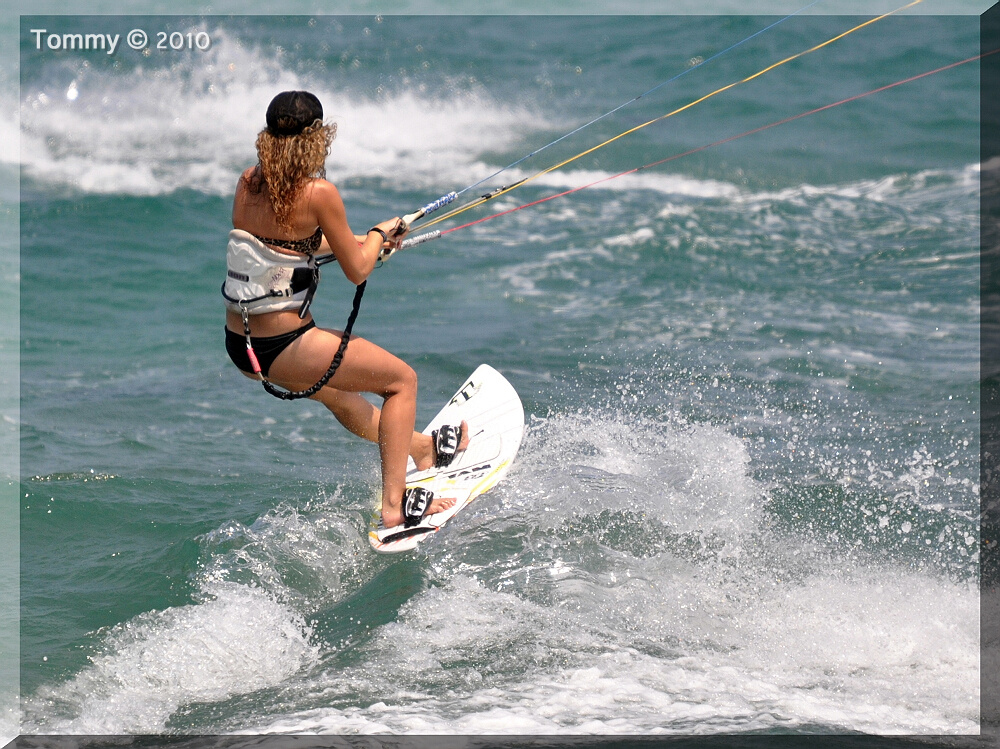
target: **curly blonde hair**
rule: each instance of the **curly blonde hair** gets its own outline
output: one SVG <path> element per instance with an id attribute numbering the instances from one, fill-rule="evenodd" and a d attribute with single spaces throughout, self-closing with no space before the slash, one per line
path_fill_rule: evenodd
<path id="1" fill-rule="evenodd" d="M 327 124 L 317 120 L 314 124 L 304 129 L 300 134 L 292 136 L 274 135 L 266 128 L 260 131 L 255 142 L 259 161 L 257 167 L 247 179 L 247 185 L 252 193 L 258 194 L 266 189 L 278 226 L 291 232 L 291 213 L 301 190 L 310 179 L 325 176 L 325 160 L 336 134 L 336 123 Z"/>

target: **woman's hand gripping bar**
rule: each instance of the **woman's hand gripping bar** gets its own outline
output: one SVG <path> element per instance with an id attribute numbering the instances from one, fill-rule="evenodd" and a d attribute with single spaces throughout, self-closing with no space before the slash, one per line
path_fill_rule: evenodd
<path id="1" fill-rule="evenodd" d="M 457 198 L 457 192 L 454 191 L 426 205 L 417 211 L 402 217 L 398 229 L 393 236 L 399 236 L 406 232 L 414 222 L 450 203 Z M 404 249 L 437 238 L 442 232 L 436 231 L 405 240 L 400 245 L 398 249 Z M 398 248 L 388 247 L 382 250 L 379 256 L 379 261 L 386 261 Z"/>

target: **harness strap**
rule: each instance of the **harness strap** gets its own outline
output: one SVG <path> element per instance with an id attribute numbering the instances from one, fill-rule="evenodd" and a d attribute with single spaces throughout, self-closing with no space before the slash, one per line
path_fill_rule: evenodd
<path id="1" fill-rule="evenodd" d="M 272 289 L 266 294 L 248 299 L 240 299 L 229 296 L 225 290 L 225 281 L 221 289 L 222 295 L 228 302 L 242 306 L 275 297 L 284 297 L 296 294 L 301 291 L 307 290 L 307 294 L 300 312 L 300 319 L 304 319 L 306 313 L 314 295 L 319 282 L 320 276 L 319 264 L 312 255 L 307 258 L 308 267 L 298 267 L 293 269 L 288 292 Z M 246 280 L 245 275 L 242 279 L 233 271 L 228 271 L 228 275 L 239 280 Z"/>
<path id="2" fill-rule="evenodd" d="M 291 282 L 291 286 L 293 294 L 298 292 L 295 288 L 297 274 L 299 283 L 305 282 L 307 290 L 304 300 L 299 312 L 299 319 L 304 319 L 311 305 L 319 283 L 320 277 L 320 271 L 315 257 L 309 253 L 307 261 L 307 268 L 294 268 Z"/>

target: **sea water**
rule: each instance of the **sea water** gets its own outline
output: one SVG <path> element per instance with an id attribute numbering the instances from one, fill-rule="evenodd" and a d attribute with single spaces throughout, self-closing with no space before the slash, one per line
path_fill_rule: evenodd
<path id="1" fill-rule="evenodd" d="M 20 286 L 21 732 L 78 734 L 280 732 L 498 734 L 806 732 L 965 735 L 979 732 L 978 459 L 978 64 L 969 64 L 622 177 L 611 177 L 978 54 L 977 17 L 905 17 L 885 19 L 544 174 L 538 173 L 860 24 L 861 17 L 798 16 L 699 66 L 778 17 L 303 17 L 101 17 L 103 32 L 148 31 L 148 51 L 36 50 L 28 28 L 91 32 L 95 18 L 22 18 L 20 117 L 21 270 L 4 269 L 5 288 Z M 318 403 L 280 403 L 235 370 L 223 350 L 224 250 L 236 177 L 256 160 L 253 144 L 269 99 L 281 89 L 311 89 L 339 129 L 326 166 L 356 231 L 470 185 L 682 72 L 683 76 L 462 195 L 457 204 L 529 176 L 537 179 L 435 227 L 448 229 L 597 181 L 594 186 L 455 231 L 394 258 L 372 274 L 355 332 L 407 360 L 420 376 L 418 423 L 424 424 L 480 362 L 498 367 L 521 394 L 528 419 L 524 445 L 509 477 L 411 555 L 375 556 L 365 536 L 379 488 L 376 448 L 346 433 Z M 320 325 L 342 327 L 354 289 L 330 264 L 313 308 Z M 157 32 L 178 33 L 181 49 L 156 49 Z M 16 139 L 17 124 L 4 118 L 0 132 Z"/>

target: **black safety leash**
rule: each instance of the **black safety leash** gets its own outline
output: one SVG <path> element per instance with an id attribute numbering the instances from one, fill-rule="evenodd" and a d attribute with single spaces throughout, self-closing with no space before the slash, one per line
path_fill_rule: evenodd
<path id="1" fill-rule="evenodd" d="M 248 316 L 244 307 L 243 313 L 244 327 L 247 340 L 248 353 L 255 369 L 259 375 L 264 389 L 273 396 L 283 400 L 294 400 L 313 396 L 329 382 L 339 368 L 347 348 L 353 327 L 359 313 L 361 302 L 367 282 L 366 280 L 359 284 L 356 288 L 352 309 L 342 335 L 340 344 L 326 373 L 321 377 L 319 381 L 309 388 L 301 391 L 291 391 L 283 390 L 271 383 L 261 372 L 251 346 Z"/>
<path id="2" fill-rule="evenodd" d="M 255 371 L 260 377 L 264 389 L 274 397 L 284 400 L 293 400 L 311 397 L 321 390 L 334 376 L 344 357 L 357 316 L 367 283 L 367 279 L 356 287 L 352 308 L 343 332 L 340 344 L 326 373 L 310 388 L 299 391 L 284 390 L 271 383 L 261 371 L 255 354 L 252 347 L 248 310 L 241 305 L 248 355 Z M 299 318 L 304 319 L 312 303 L 320 278 L 319 266 L 337 260 L 332 254 L 323 258 L 317 259 L 310 255 L 309 264 L 312 272 L 311 281 L 299 313 Z M 383 242 L 389 242 L 389 236 L 382 230 L 374 226 L 368 233 L 376 231 L 383 237 Z"/>

